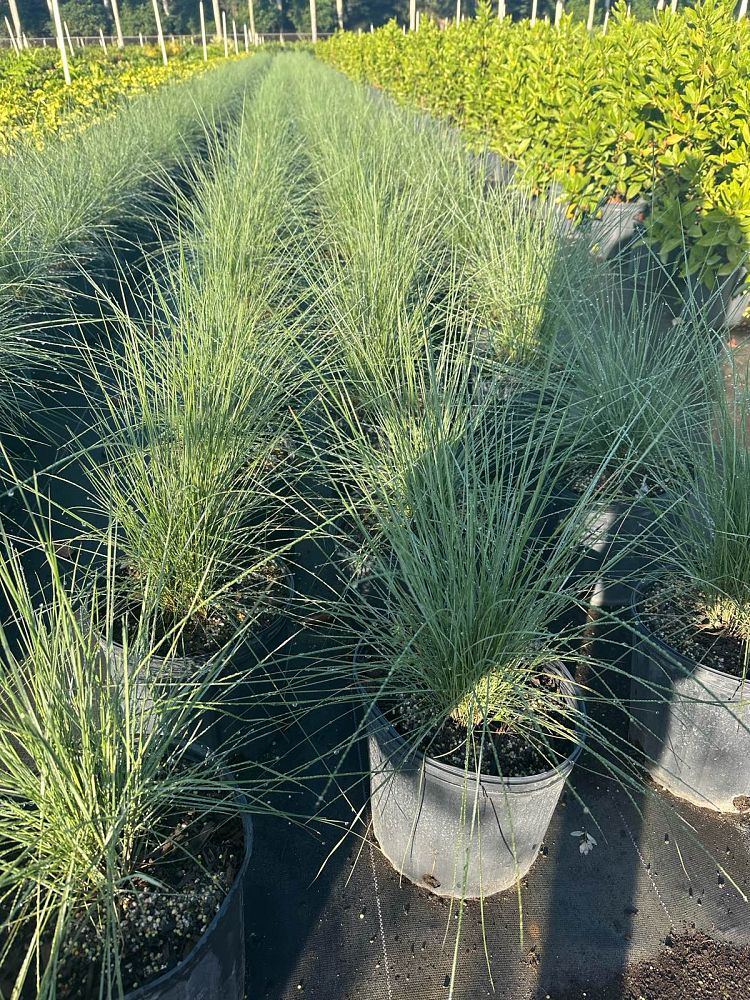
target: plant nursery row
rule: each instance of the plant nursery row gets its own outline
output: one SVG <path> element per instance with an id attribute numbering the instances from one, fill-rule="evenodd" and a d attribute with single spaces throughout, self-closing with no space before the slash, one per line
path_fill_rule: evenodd
<path id="1" fill-rule="evenodd" d="M 494 941 L 483 920 L 496 897 L 513 901 L 515 934 L 528 933 L 524 901 L 541 860 L 550 822 L 583 773 L 660 803 L 689 841 L 700 837 L 684 803 L 740 824 L 750 805 L 747 669 L 750 634 L 750 406 L 729 348 L 721 311 L 680 283 L 640 235 L 606 259 L 555 203 L 496 173 L 447 125 L 392 103 L 306 54 L 260 54 L 136 99 L 78 137 L 5 158 L 0 190 L 9 237 L 0 256 L 3 483 L 0 570 L 0 996 L 20 1000 L 240 998 L 263 996 L 263 982 L 246 959 L 244 922 L 255 859 L 299 827 L 399 872 L 399 910 L 444 896 L 442 943 L 450 958 L 440 996 L 462 998 L 462 976 L 505 999 L 521 995 L 489 977 Z M 527 32 L 480 18 L 476 26 L 445 33 L 446 45 L 476 38 Z M 711 860 L 724 884 L 742 894 L 748 859 L 734 865 L 727 852 Z M 595 808 L 574 834 L 581 858 L 601 849 Z M 464 912 L 481 912 L 485 954 L 462 946 Z M 591 642 L 592 624 L 626 635 L 615 661 Z M 380 936 L 391 941 L 393 911 L 380 911 Z M 336 1000 L 300 978 L 290 989 Z M 355 816 L 340 813 L 366 787 Z M 624 20 L 606 38 L 630 37 Z"/>
<path id="2" fill-rule="evenodd" d="M 174 43 L 167 43 L 169 63 L 163 66 L 160 48 L 151 45 L 104 52 L 97 47 L 75 50 L 70 60 L 71 84 L 66 87 L 59 53 L 54 47 L 24 50 L 16 55 L 11 49 L 0 54 L 0 155 L 9 153 L 15 145 L 25 141 L 39 147 L 53 135 L 75 135 L 83 128 L 112 115 L 123 99 L 137 96 L 167 82 L 184 79 L 202 73 L 219 59 L 225 59 L 223 46 L 212 44 L 207 50 L 208 61 L 204 62 L 201 45 L 182 47 Z"/>
<path id="3" fill-rule="evenodd" d="M 564 16 L 558 27 L 542 22 L 499 20 L 487 5 L 474 18 L 442 29 L 424 17 L 418 31 L 403 34 L 395 22 L 370 34 L 340 33 L 320 46 L 320 56 L 355 79 L 373 84 L 408 106 L 424 109 L 461 126 L 473 147 L 489 147 L 518 168 L 519 177 L 533 190 L 560 189 L 573 214 L 597 214 L 609 198 L 624 202 L 643 198 L 648 238 L 665 259 L 712 286 L 717 277 L 729 276 L 743 263 L 750 244 L 750 94 L 748 83 L 750 21 L 735 16 L 735 5 L 725 0 L 702 0 L 694 7 L 660 11 L 647 21 L 629 17 L 624 5 L 615 9 L 605 32 L 588 32 L 583 23 Z"/>

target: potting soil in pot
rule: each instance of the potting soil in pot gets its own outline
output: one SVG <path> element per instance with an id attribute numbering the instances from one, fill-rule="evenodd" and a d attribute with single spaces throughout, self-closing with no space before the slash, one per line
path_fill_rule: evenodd
<path id="1" fill-rule="evenodd" d="M 223 595 L 220 607 L 207 607 L 204 613 L 184 623 L 181 618 L 164 614 L 157 619 L 156 627 L 164 637 L 156 635 L 156 649 L 158 653 L 162 642 L 168 651 L 177 634 L 179 639 L 177 655 L 195 658 L 209 657 L 220 651 L 237 636 L 238 630 L 247 629 L 249 617 L 253 624 L 247 634 L 251 637 L 271 625 L 278 615 L 289 592 L 287 566 L 280 560 L 270 560 L 257 572 L 248 575 L 243 581 L 228 588 Z M 123 618 L 136 635 L 142 610 L 142 596 L 140 584 L 131 568 L 124 565 L 117 568 L 123 605 L 116 608 L 115 622 L 121 627 Z M 114 640 L 122 641 L 121 631 L 115 630 Z"/>
<path id="2" fill-rule="evenodd" d="M 134 879 L 134 891 L 123 890 L 120 901 L 120 915 L 123 946 L 122 968 L 125 991 L 135 990 L 172 968 L 188 956 L 219 910 L 242 864 L 244 853 L 244 835 L 242 819 L 208 815 L 196 824 L 193 818 L 186 817 L 174 823 L 172 837 L 160 851 L 157 847 L 143 868 L 143 874 L 161 882 L 165 888 L 157 887 L 145 880 Z M 58 978 L 58 1000 L 88 1000 L 98 995 L 97 959 L 101 953 L 98 935 L 91 923 L 82 923 L 79 933 L 65 957 Z"/>
<path id="3" fill-rule="evenodd" d="M 242 818 L 208 815 L 198 820 L 191 816 L 173 817 L 163 831 L 164 839 L 139 866 L 144 878 L 134 877 L 131 887 L 123 886 L 119 897 L 119 915 L 122 938 L 121 967 L 124 989 L 126 994 L 163 975 L 188 956 L 219 910 L 241 867 L 245 850 Z M 91 1000 L 99 996 L 101 960 L 101 932 L 92 919 L 83 916 L 63 950 L 57 981 L 57 1000 Z"/>
<path id="4" fill-rule="evenodd" d="M 481 723 L 475 726 L 469 739 L 468 762 L 469 773 L 479 772 L 485 775 L 508 777 L 519 777 L 539 774 L 549 770 L 569 757 L 575 747 L 574 740 L 552 736 L 542 731 L 529 720 L 528 727 L 521 731 L 488 721 L 486 731 Z M 416 750 L 442 763 L 461 768 L 467 765 L 467 726 L 450 716 L 436 732 L 431 732 L 421 739 Z M 380 705 L 381 711 L 397 732 L 408 740 L 411 734 L 419 731 L 427 717 L 418 697 L 414 696 Z M 558 679 L 539 673 L 532 682 L 540 689 L 555 697 L 560 688 Z M 552 712 L 557 729 L 570 731 L 574 724 L 560 713 Z M 529 705 L 529 716 L 533 711 L 533 706 Z M 541 705 L 541 714 L 548 714 Z"/>
<path id="5" fill-rule="evenodd" d="M 639 607 L 639 614 L 653 634 L 688 659 L 739 678 L 747 671 L 748 650 L 746 642 L 729 628 L 711 620 L 697 590 L 678 581 L 655 584 L 645 593 L 643 602 Z"/>

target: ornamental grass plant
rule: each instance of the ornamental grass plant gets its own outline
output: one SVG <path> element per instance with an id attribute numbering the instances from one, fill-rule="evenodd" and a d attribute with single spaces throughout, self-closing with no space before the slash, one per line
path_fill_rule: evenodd
<path id="1" fill-rule="evenodd" d="M 298 59 L 297 116 L 309 157 L 315 246 L 305 271 L 313 296 L 313 319 L 332 365 L 347 373 L 347 398 L 332 401 L 337 407 L 355 405 L 364 421 L 369 407 L 385 394 L 404 395 L 410 370 L 419 362 L 424 324 L 431 326 L 439 340 L 446 299 L 454 285 L 456 248 L 452 237 L 461 220 L 456 206 L 472 182 L 468 162 L 457 143 L 427 120 L 390 106 L 307 59 Z M 326 100 L 316 97 L 321 86 Z"/>
<path id="2" fill-rule="evenodd" d="M 148 214 L 160 210 L 169 176 L 186 163 L 213 130 L 222 129 L 241 109 L 245 94 L 258 83 L 268 65 L 265 58 L 232 63 L 200 78 L 170 86 L 124 105 L 115 116 L 84 131 L 74 141 L 54 140 L 40 150 L 21 145 L 3 158 L 0 173 L 0 217 L 5 224 L 0 245 L 0 311 L 19 305 L 26 309 L 48 307 L 53 296 L 63 293 L 85 268 L 91 269 L 118 239 L 125 245 L 130 231 Z"/>
<path id="3" fill-rule="evenodd" d="M 747 552 L 750 528 L 750 408 L 743 375 L 734 368 L 730 373 L 732 392 L 718 398 L 713 409 L 712 437 L 693 452 L 687 480 L 688 488 L 674 497 L 676 514 L 669 535 L 669 558 L 650 579 L 657 589 L 654 612 L 671 644 L 692 658 L 716 666 L 718 657 L 726 654 L 725 670 L 746 677 L 750 644 L 750 557 Z M 725 639 L 735 648 L 733 654 L 721 648 Z"/>
<path id="4" fill-rule="evenodd" d="M 103 523 L 116 524 L 123 563 L 120 584 L 124 602 L 139 607 L 144 594 L 156 593 L 167 632 L 171 621 L 189 617 L 195 628 L 198 647 L 232 637 L 236 626 L 268 617 L 288 591 L 287 574 L 277 557 L 278 541 L 274 536 L 291 514 L 295 449 L 291 437 L 293 409 L 303 404 L 303 384 L 293 316 L 295 289 L 283 289 L 283 277 L 294 256 L 293 136 L 278 130 L 279 105 L 265 101 L 250 107 L 231 141 L 227 157 L 205 188 L 207 199 L 177 235 L 175 246 L 165 248 L 166 265 L 152 273 L 152 296 L 137 315 L 121 313 L 101 351 L 89 350 L 86 355 L 95 390 L 96 431 L 105 451 L 105 460 L 89 462 L 94 508 Z M 218 249 L 239 206 L 259 225 L 242 224 L 236 227 L 238 256 L 221 254 Z"/>
<path id="5" fill-rule="evenodd" d="M 350 463 L 338 500 L 360 536 L 366 573 L 351 571 L 345 576 L 343 597 L 334 612 L 345 654 L 299 672 L 299 684 L 317 701 L 316 683 L 338 672 L 344 679 L 351 670 L 351 650 L 360 646 L 362 667 L 355 686 L 348 684 L 338 698 L 386 707 L 407 706 L 406 729 L 399 729 L 413 752 L 432 753 L 443 727 L 452 722 L 464 727 L 449 757 L 474 775 L 484 754 L 475 755 L 492 733 L 514 734 L 529 742 L 546 765 L 553 766 L 555 738 L 575 742 L 589 735 L 595 760 L 605 760 L 600 740 L 608 741 L 608 765 L 627 783 L 632 776 L 623 739 L 597 729 L 575 706 L 564 707 L 554 684 L 548 697 L 544 684 L 563 662 L 574 672 L 583 661 L 584 612 L 600 569 L 586 567 L 584 544 L 594 485 L 589 483 L 549 537 L 539 529 L 585 442 L 561 433 L 560 382 L 557 372 L 549 372 L 546 388 L 553 405 L 532 409 L 514 405 L 501 388 L 478 399 L 467 379 L 424 376 L 421 383 L 422 411 L 415 416 L 383 402 L 378 426 L 389 428 L 387 445 L 375 444 L 364 434 L 350 451 Z M 603 469 L 622 443 L 617 439 L 602 464 Z M 613 487 L 605 482 L 601 496 Z"/>
<path id="6" fill-rule="evenodd" d="M 559 331 L 563 313 L 574 314 L 580 305 L 584 308 L 601 280 L 600 270 L 584 234 L 575 231 L 554 199 L 533 197 L 513 180 L 483 189 L 475 188 L 462 221 L 460 247 L 462 294 L 467 319 L 477 330 L 477 338 L 487 355 L 501 367 L 542 365 Z"/>
<path id="7" fill-rule="evenodd" d="M 636 294 L 626 265 L 617 259 L 605 265 L 587 297 L 578 295 L 577 282 L 572 296 L 558 296 L 558 333 L 549 351 L 552 365 L 565 373 L 561 397 L 564 402 L 566 426 L 577 440 L 585 440 L 584 461 L 591 467 L 600 467 L 606 455 L 610 457 L 606 474 L 620 479 L 626 494 L 637 496 L 662 491 L 669 481 L 689 468 L 697 448 L 705 444 L 712 403 L 721 389 L 718 339 L 704 320 L 700 308 L 691 304 L 676 321 L 663 300 L 649 288 Z M 612 452 L 612 442 L 619 440 L 618 452 Z"/>
<path id="8" fill-rule="evenodd" d="M 119 998 L 164 970 L 159 927 L 173 926 L 171 936 L 177 947 L 184 928 L 186 946 L 194 943 L 224 897 L 243 858 L 242 816 L 254 812 L 274 813 L 273 791 L 279 784 L 278 774 L 258 766 L 237 771 L 236 747 L 228 740 L 214 741 L 209 754 L 203 742 L 211 733 L 202 713 L 220 676 L 228 684 L 220 658 L 207 659 L 191 678 L 151 687 L 148 702 L 129 697 L 130 684 L 137 684 L 155 656 L 150 624 L 144 617 L 135 629 L 120 621 L 123 668 L 118 676 L 105 667 L 101 644 L 115 630 L 115 549 L 95 578 L 82 565 L 63 561 L 40 521 L 22 552 L 3 532 L 0 589 L 10 615 L 0 630 L 0 915 L 0 983 L 4 995 L 16 998 L 75 997 L 92 988 L 100 998 Z M 201 865 L 216 865 L 216 854 L 204 849 L 208 837 L 214 851 L 234 852 L 235 867 L 221 863 L 202 874 Z M 193 893 L 178 881 L 185 865 L 203 887 Z M 28 574 L 28 555 L 34 556 L 35 574 Z M 172 650 L 179 645 L 177 623 Z"/>

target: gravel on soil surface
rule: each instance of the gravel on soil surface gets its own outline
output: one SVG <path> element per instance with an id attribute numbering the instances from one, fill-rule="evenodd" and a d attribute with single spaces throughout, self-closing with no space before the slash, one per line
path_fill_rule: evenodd
<path id="1" fill-rule="evenodd" d="M 132 890 L 122 892 L 120 899 L 121 965 L 125 991 L 132 990 L 161 975 L 187 957 L 216 914 L 230 889 L 241 866 L 244 847 L 244 830 L 241 818 L 206 817 L 200 822 L 188 817 L 176 824 L 172 840 L 164 845 L 162 858 L 154 859 L 147 876 L 161 885 L 134 877 Z M 88 921 L 83 923 L 63 958 L 58 979 L 57 996 L 62 1000 L 92 1000 L 99 995 L 98 970 L 102 949 L 95 925 Z"/>

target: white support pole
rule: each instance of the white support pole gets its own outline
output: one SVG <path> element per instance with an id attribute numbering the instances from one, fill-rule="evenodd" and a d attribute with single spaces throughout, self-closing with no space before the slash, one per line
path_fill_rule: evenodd
<path id="1" fill-rule="evenodd" d="M 678 0 L 672 0 L 671 5 L 671 9 L 673 13 L 676 13 L 678 8 Z"/>
<path id="2" fill-rule="evenodd" d="M 258 46 L 258 38 L 255 27 L 254 8 L 254 0 L 248 0 L 249 26 L 250 35 L 253 45 Z"/>
<path id="3" fill-rule="evenodd" d="M 461 0 L 456 0 L 456 25 L 460 24 L 461 20 Z"/>
<path id="4" fill-rule="evenodd" d="M 11 34 L 15 39 L 17 49 L 20 50 L 23 44 L 22 31 L 22 26 L 19 12 L 16 0 L 9 0 L 9 8 L 14 30 Z"/>
<path id="5" fill-rule="evenodd" d="M 212 0 L 212 7 L 215 26 L 215 36 L 217 40 L 221 41 L 222 39 L 221 17 L 218 0 Z"/>
<path id="6" fill-rule="evenodd" d="M 316 0 L 309 0 L 311 31 L 311 41 L 316 44 L 318 39 L 317 30 L 317 13 Z"/>
<path id="7" fill-rule="evenodd" d="M 66 85 L 70 85 L 71 79 L 68 61 L 62 21 L 59 8 L 58 0 L 51 0 L 51 3 L 56 35 L 57 45 L 60 52 L 64 78 Z"/>
<path id="8" fill-rule="evenodd" d="M 139 39 L 140 47 L 144 47 L 144 40 L 142 32 L 139 32 Z"/>
<path id="9" fill-rule="evenodd" d="M 417 16 L 416 7 L 416 0 L 409 0 L 409 31 L 416 31 Z"/>
<path id="10" fill-rule="evenodd" d="M 222 34 L 224 46 L 224 53 L 226 59 L 229 53 L 228 48 L 228 42 L 226 22 L 226 12 L 222 10 Z"/>
<path id="11" fill-rule="evenodd" d="M 103 31 L 100 27 L 99 32 L 99 38 L 101 46 L 106 53 L 107 50 L 106 43 L 104 38 Z"/>
<path id="12" fill-rule="evenodd" d="M 168 64 L 168 60 L 161 20 L 158 3 L 158 0 L 152 0 L 157 30 L 158 40 L 161 51 L 163 64 L 166 66 Z"/>
<path id="13" fill-rule="evenodd" d="M 234 47 L 234 54 L 237 55 L 239 54 L 238 38 L 235 19 L 233 17 L 232 20 L 233 41 Z"/>
<path id="14" fill-rule="evenodd" d="M 505 0 L 498 0 L 498 17 L 501 21 L 505 19 L 506 15 L 506 4 Z"/>
<path id="15" fill-rule="evenodd" d="M 587 21 L 587 31 L 593 31 L 595 15 L 596 0 L 589 0 L 588 16 Z"/>
<path id="16" fill-rule="evenodd" d="M 416 13 L 416 29 L 418 32 L 420 28 L 421 18 L 421 11 L 417 10 Z"/>
<path id="17" fill-rule="evenodd" d="M 204 7 L 203 0 L 199 0 L 199 13 L 202 45 L 203 57 L 204 62 L 208 62 L 207 43 Z"/>
<path id="18" fill-rule="evenodd" d="M 124 48 L 124 39 L 121 24 L 119 10 L 119 0 L 110 0 L 113 17 L 118 48 Z"/>
<path id="19" fill-rule="evenodd" d="M 532 0 L 531 15 L 530 22 L 533 27 L 536 23 L 537 19 L 538 4 L 538 0 Z"/>
<path id="20" fill-rule="evenodd" d="M 744 19 L 747 15 L 748 11 L 748 0 L 741 0 L 741 1 L 738 13 L 738 20 Z"/>
<path id="21" fill-rule="evenodd" d="M 6 14 L 4 17 L 5 24 L 10 38 L 12 48 L 14 52 L 18 55 L 20 55 L 20 50 L 12 27 Z"/>
<path id="22" fill-rule="evenodd" d="M 336 0 L 336 8 L 338 30 L 344 31 L 344 5 L 343 0 Z"/>
<path id="23" fill-rule="evenodd" d="M 564 4 L 563 0 L 556 0 L 555 11 L 555 17 L 554 26 L 558 29 L 564 12 Z"/>
<path id="24" fill-rule="evenodd" d="M 663 11 L 665 8 L 665 0 L 657 0 L 657 11 Z"/>
<path id="25" fill-rule="evenodd" d="M 67 24 L 67 22 L 63 21 L 63 25 L 68 44 L 70 51 L 71 57 L 74 58 L 75 54 L 73 45 L 69 30 Z"/>
<path id="26" fill-rule="evenodd" d="M 249 52 L 249 35 L 247 25 L 246 23 L 243 23 L 244 41 L 245 53 Z"/>

